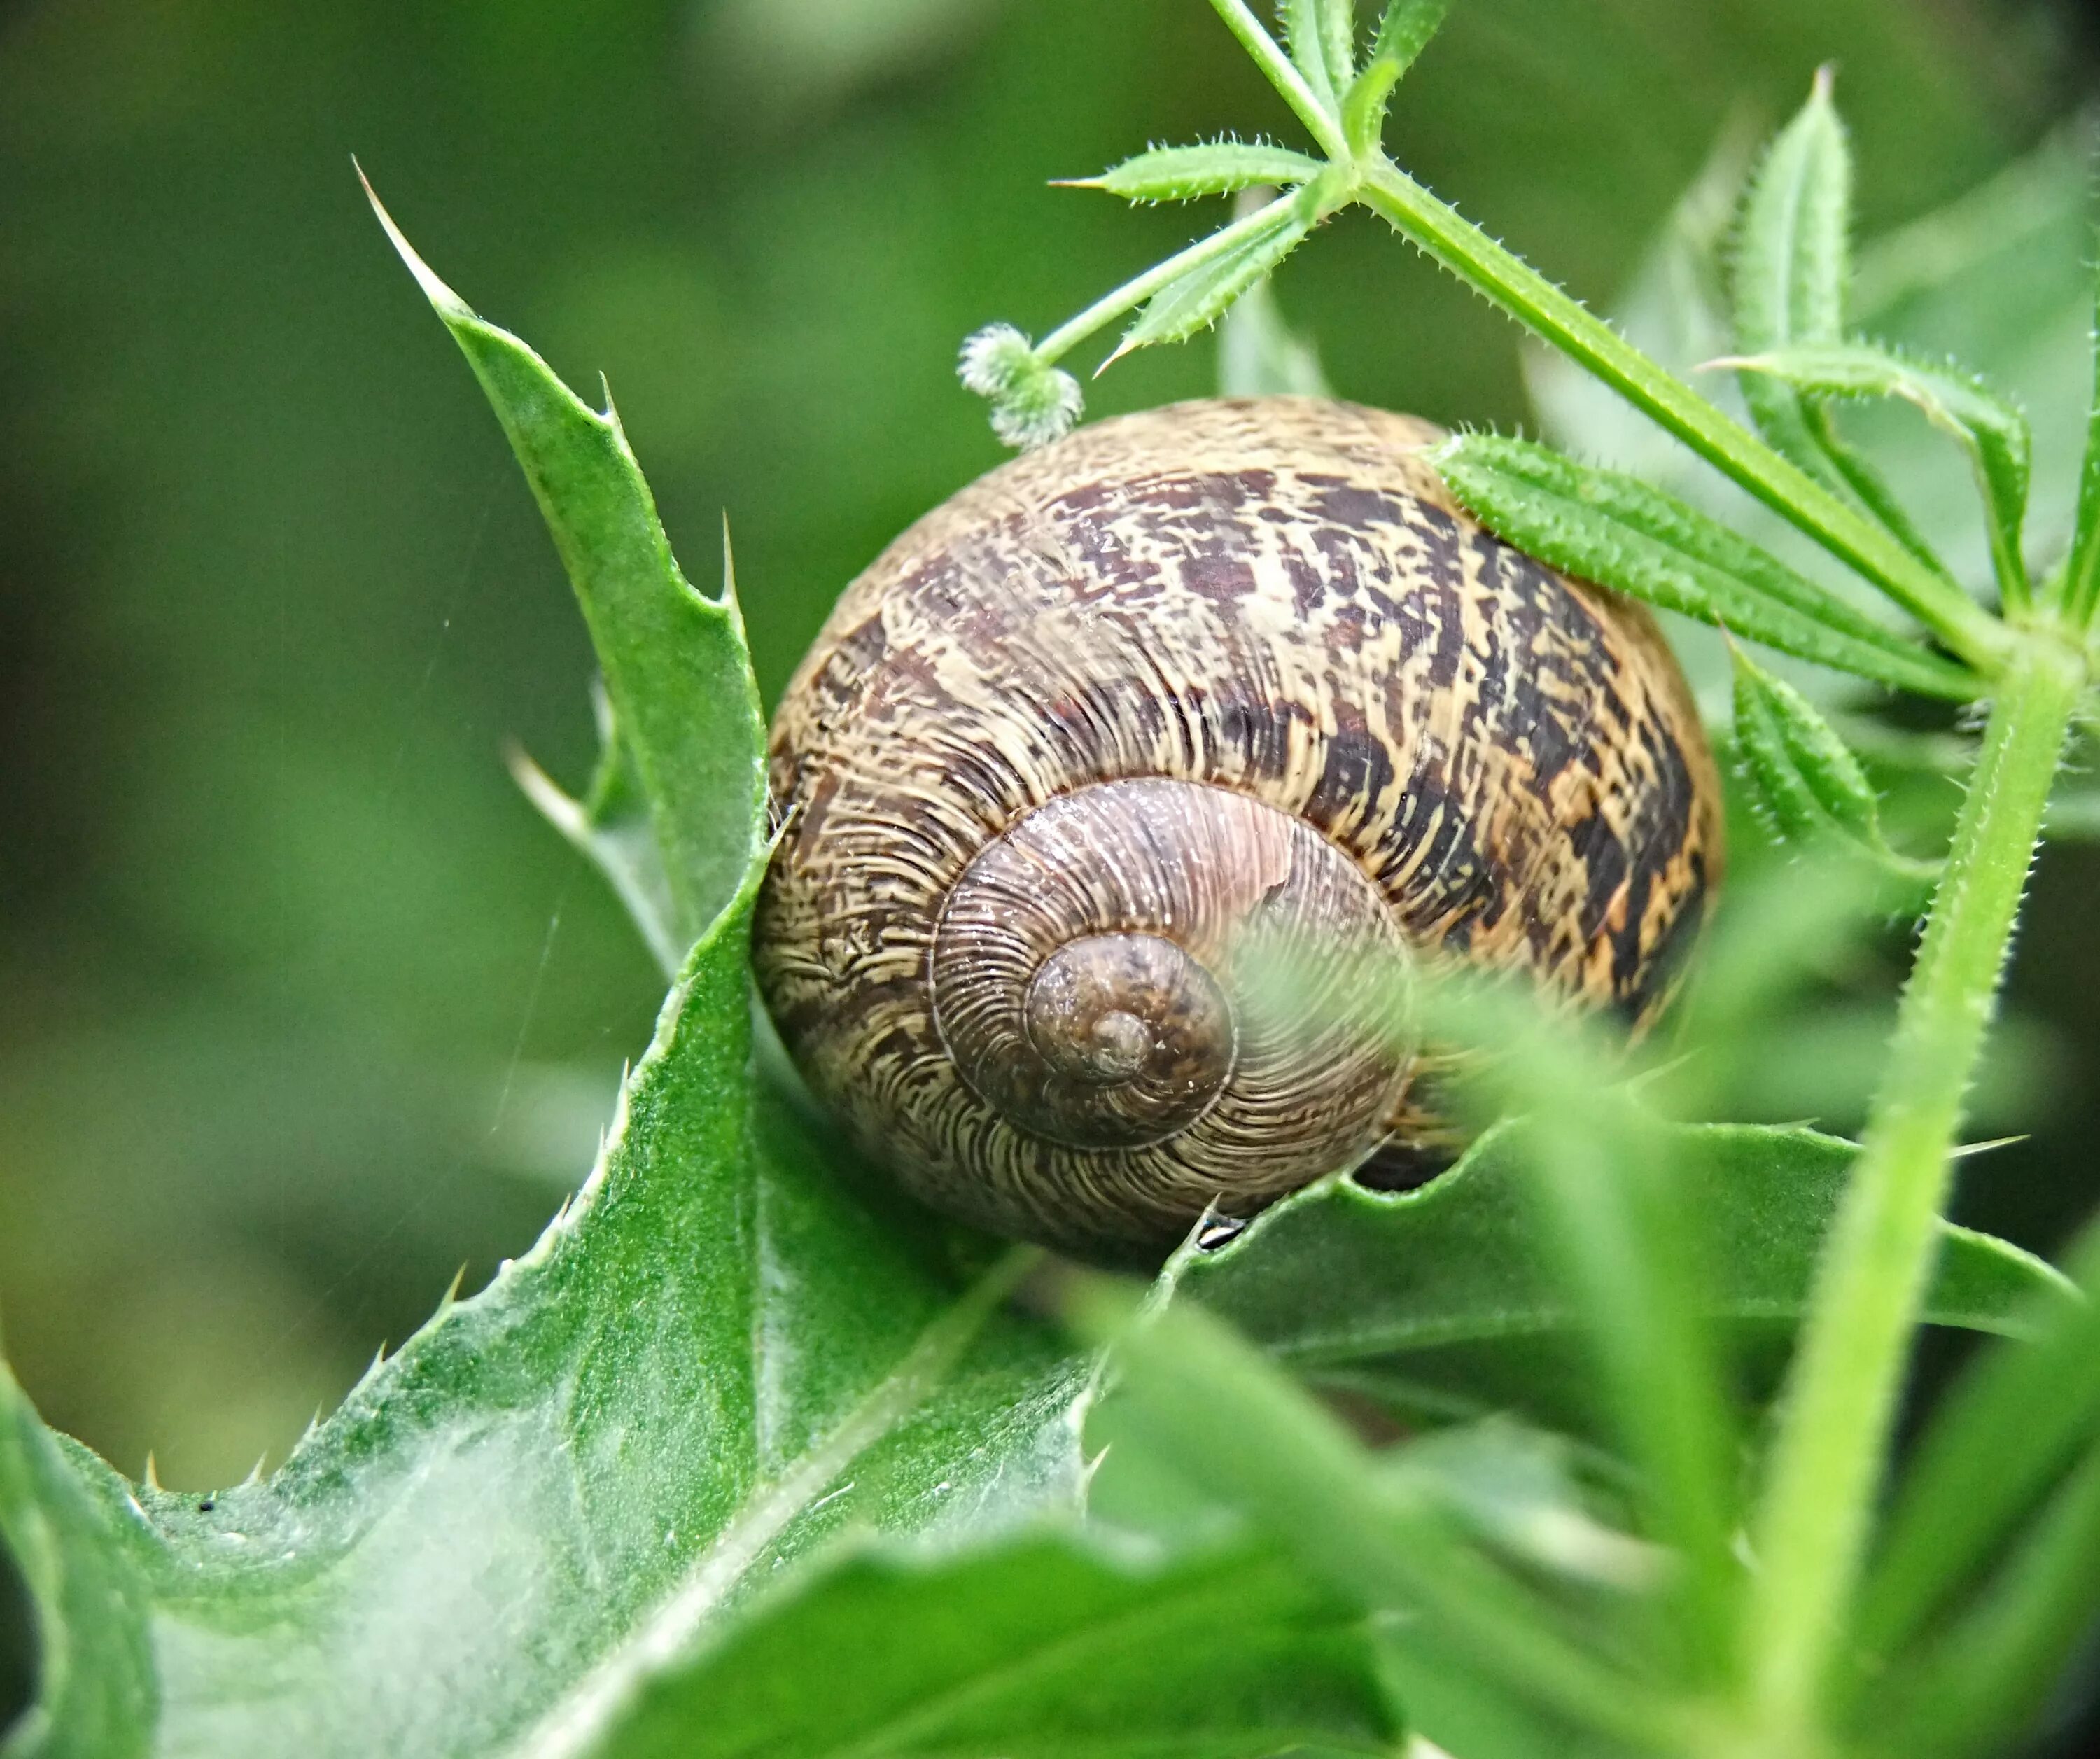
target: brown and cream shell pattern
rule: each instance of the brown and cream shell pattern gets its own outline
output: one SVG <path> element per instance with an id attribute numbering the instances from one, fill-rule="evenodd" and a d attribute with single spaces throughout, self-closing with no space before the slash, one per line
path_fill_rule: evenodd
<path id="1" fill-rule="evenodd" d="M 1193 402 L 1098 423 L 994 471 L 912 526 L 846 591 L 780 703 L 771 739 L 771 783 L 784 832 L 761 895 L 754 957 L 764 997 L 798 1066 L 869 1151 L 933 1206 L 995 1231 L 1110 1259 L 1169 1245 L 1208 1209 L 1240 1216 L 1421 1125 L 1409 1092 L 1419 1066 L 1361 993 L 1410 955 L 1525 971 L 1575 1004 L 1651 1013 L 1718 881 L 1723 839 L 1714 765 L 1681 672 L 1642 609 L 1558 574 L 1495 539 L 1458 506 L 1421 453 L 1443 436 L 1426 422 L 1336 401 L 1279 398 Z M 1251 932 L 1316 976 L 1249 1000 Z"/>

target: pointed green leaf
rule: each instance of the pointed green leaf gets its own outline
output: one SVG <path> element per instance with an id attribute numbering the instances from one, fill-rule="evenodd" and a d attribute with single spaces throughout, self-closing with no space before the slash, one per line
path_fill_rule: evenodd
<path id="1" fill-rule="evenodd" d="M 1885 684 L 1958 700 L 1972 698 L 1982 686 L 1967 670 L 1867 618 L 1710 518 L 1630 476 L 1586 466 L 1535 443 L 1492 436 L 1465 434 L 1450 440 L 1432 456 L 1454 493 L 1505 540 L 1557 567 L 1648 602 L 1723 627 L 1736 636 Z"/>
<path id="2" fill-rule="evenodd" d="M 1389 0 L 1382 15 L 1370 58 L 1395 63 L 1404 73 L 1418 57 L 1440 27 L 1449 9 L 1451 0 Z"/>
<path id="3" fill-rule="evenodd" d="M 1314 342 L 1293 331 L 1281 313 L 1270 280 L 1264 277 L 1229 308 L 1220 324 L 1219 344 L 1219 390 L 1221 396 L 1246 398 L 1282 395 L 1332 397 Z"/>
<path id="4" fill-rule="evenodd" d="M 1330 105 L 1348 89 L 1353 74 L 1354 37 L 1354 0 L 1284 0 L 1282 10 L 1286 45 L 1292 59 L 1314 90 Z"/>
<path id="5" fill-rule="evenodd" d="M 1264 209 L 1265 223 L 1232 248 L 1181 275 L 1152 297 L 1123 338 L 1111 360 L 1141 346 L 1182 341 L 1215 324 L 1241 295 L 1263 280 L 1309 233 L 1319 216 L 1316 187 L 1308 185 Z"/>
<path id="6" fill-rule="evenodd" d="M 1450 0 L 1389 0 L 1364 70 L 1341 94 L 1344 135 L 1354 152 L 1368 154 L 1379 142 L 1392 91 L 1435 34 L 1449 9 Z"/>
<path id="7" fill-rule="evenodd" d="M 1092 179 L 1073 180 L 1071 187 L 1097 188 L 1133 201 L 1149 202 L 1189 200 L 1265 185 L 1295 186 L 1317 176 L 1324 168 L 1320 161 L 1267 143 L 1225 140 L 1190 146 L 1152 148 Z"/>
<path id="8" fill-rule="evenodd" d="M 1400 1735 L 1361 1612 L 1277 1558 L 1243 1542 L 1169 1563 L 1110 1550 L 1077 1533 L 1052 1534 L 945 1559 L 882 1551 L 861 1554 L 767 1606 L 747 1627 L 650 1677 L 600 1748 L 611 1759 L 915 1759 L 925 1755 L 994 1754 L 1022 1759 L 1260 1759 L 1311 1743 L 1335 1752 L 1391 1754 Z"/>
<path id="9" fill-rule="evenodd" d="M 1573 1351 L 1578 1319 L 1533 1223 L 1526 1159 L 1511 1124 L 1485 1135 L 1457 1165 L 1417 1191 L 1377 1192 L 1348 1179 L 1324 1182 L 1273 1205 L 1229 1243 L 1176 1261 L 1171 1287 L 1229 1318 L 1281 1360 L 1324 1383 L 1360 1388 L 1421 1414 L 1472 1413 L 1507 1404 L 1555 1426 L 1595 1431 Z M 1790 1325 L 1804 1310 L 1817 1252 L 1857 1152 L 1853 1144 L 1807 1130 L 1714 1125 L 1673 1131 L 1677 1171 L 1687 1185 L 1686 1208 L 1705 1219 L 1713 1276 L 1705 1303 L 1715 1318 L 1742 1324 Z M 2064 1281 L 2033 1257 L 1988 1237 L 1947 1226 L 1926 1316 L 1930 1323 L 2027 1336 L 2041 1322 L 2035 1308 L 2068 1304 Z"/>
<path id="10" fill-rule="evenodd" d="M 1971 373 L 1952 364 L 1930 365 L 1872 343 L 1817 341 L 1771 347 L 1727 361 L 1750 381 L 1769 379 L 1815 395 L 1838 398 L 1895 398 L 1913 404 L 1936 427 L 1957 439 L 1969 452 L 1993 535 L 1994 563 L 2010 602 L 2024 596 L 2025 578 L 2018 549 L 2031 477 L 2032 438 L 2026 416 Z"/>
<path id="11" fill-rule="evenodd" d="M 1880 854 L 1888 853 L 1881 832 L 1877 799 L 1860 763 L 1828 723 L 1796 690 L 1760 668 L 1738 649 L 1735 650 L 1734 723 L 1736 749 L 1756 805 L 1780 839 L 1808 842 L 1835 831 Z"/>
<path id="12" fill-rule="evenodd" d="M 687 584 L 672 554 L 651 495 L 615 412 L 590 410 L 521 341 L 477 316 L 419 258 L 373 196 L 372 203 L 389 237 L 468 359 L 496 412 L 549 527 L 591 633 L 625 756 L 645 794 L 673 920 L 656 934 L 682 954 L 739 888 L 760 844 L 765 787 L 762 712 L 744 655 L 741 621 L 727 581 L 721 599 L 709 599 Z"/>
<path id="13" fill-rule="evenodd" d="M 1848 142 L 1832 99 L 1830 69 L 1819 71 L 1807 104 L 1773 141 L 1754 176 L 1745 201 L 1737 245 L 1734 286 L 1736 346 L 1746 355 L 1806 342 L 1836 342 L 1842 335 L 1850 280 L 1852 170 Z M 1776 448 L 1835 489 L 1844 486 L 1796 389 L 1783 383 L 1745 377 L 1742 390 L 1756 425 Z"/>

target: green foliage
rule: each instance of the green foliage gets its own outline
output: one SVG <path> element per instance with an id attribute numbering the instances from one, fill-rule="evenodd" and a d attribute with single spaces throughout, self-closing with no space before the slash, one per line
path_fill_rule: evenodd
<path id="1" fill-rule="evenodd" d="M 712 750 L 652 772 L 692 815 L 662 839 L 658 857 L 686 897 L 734 852 L 738 882 L 684 966 L 589 1182 L 534 1247 L 472 1299 L 448 1303 L 264 1479 L 201 1498 L 128 1484 L 93 1457 L 54 1442 L 7 1382 L 0 1528 L 28 1562 L 53 1668 L 44 1704 L 7 1744 L 9 1754 L 112 1756 L 158 1750 L 461 1752 L 598 1751 L 642 1678 L 699 1642 L 776 1569 L 853 1530 L 995 1529 L 1075 1509 L 1082 1466 L 1072 1431 L 1085 1372 L 1049 1329 L 999 1310 L 1026 1258 L 968 1270 L 924 1219 L 867 1206 L 794 1113 L 754 1091 L 745 952 L 750 902 L 764 852 L 758 725 L 740 633 L 728 608 L 696 600 L 664 553 L 643 487 L 608 421 L 590 417 L 521 344 L 478 320 L 423 269 L 424 290 L 468 351 L 571 559 L 608 675 L 625 677 L 633 725 L 648 729 L 713 710 Z M 590 616 L 596 581 L 612 609 Z"/>
<path id="2" fill-rule="evenodd" d="M 1308 236 L 1320 217 L 1320 190 L 1310 185 L 1261 210 L 1246 234 L 1227 249 L 1184 271 L 1150 297 L 1118 346 L 1118 355 L 1147 345 L 1180 342 L 1211 327 L 1247 291 L 1265 280 L 1273 271 Z"/>
<path id="3" fill-rule="evenodd" d="M 1735 651 L 1734 745 L 1753 808 L 1778 840 L 1809 845 L 1830 837 L 1865 855 L 1891 873 L 1912 882 L 1937 875 L 1936 864 L 1909 862 L 1890 849 L 1882 832 L 1878 799 L 1860 763 L 1829 723 L 1798 690 L 1762 670 L 1739 650 Z"/>
<path id="4" fill-rule="evenodd" d="M 1224 141 L 1189 147 L 1154 149 L 1127 161 L 1093 179 L 1073 180 L 1069 187 L 1096 188 L 1133 201 L 1185 201 L 1211 195 L 1233 193 L 1260 184 L 1295 185 L 1309 181 L 1324 169 L 1320 161 L 1282 148 L 1260 143 Z"/>
<path id="5" fill-rule="evenodd" d="M 1586 466 L 1531 442 L 1471 434 L 1453 439 L 1436 453 L 1437 468 L 1456 493 L 1511 543 L 1558 566 L 1657 606 L 1687 615 L 1775 649 L 1890 686 L 1958 699 L 1978 694 L 1979 680 L 1860 612 L 1718 522 L 1634 477 Z"/>
<path id="6" fill-rule="evenodd" d="M 1995 564 L 2008 604 L 2024 604 L 2027 589 L 2019 547 L 2032 471 L 2032 436 L 2025 416 L 1973 374 L 1954 366 L 1934 366 L 1908 359 L 1886 348 L 1855 342 L 1817 342 L 1782 346 L 1728 362 L 1751 381 L 1768 377 L 1821 398 L 1896 398 L 1918 408 L 1934 426 L 1958 439 L 1970 456 L 1985 505 Z"/>
<path id="7" fill-rule="evenodd" d="M 1209 1759 L 1281 1752 L 1310 1742 L 1330 1752 L 1390 1753 L 1401 1734 L 1355 1607 L 1246 1543 L 1215 1544 L 1167 1563 L 1135 1549 L 1061 1534 L 938 1560 L 891 1553 L 861 1555 L 809 1580 L 700 1657 L 653 1677 L 623 1720 L 615 1749 L 622 1759 L 714 1759 L 714 1755 L 792 1759 L 849 1752 L 871 1756 L 997 1752 L 1025 1759 L 1060 1759 L 1079 1752 L 1106 1759 Z"/>
<path id="8" fill-rule="evenodd" d="M 599 769 L 580 801 L 526 769 L 529 791 L 619 888 L 676 981 L 589 1182 L 532 1249 L 471 1298 L 450 1301 L 271 1475 L 201 1499 L 131 1483 L 48 1431 L 0 1375 L 0 1520 L 40 1618 L 42 1695 L 7 1753 L 744 1753 L 1235 1755 L 1383 1751 L 1417 1731 L 1466 1759 L 1652 1752 L 1718 1759 L 1985 1751 L 2015 1734 L 2100 1598 L 2100 1273 L 2088 1249 L 2076 1288 L 2026 1254 L 1943 1222 L 1947 1169 L 2061 747 L 2089 683 L 2077 565 L 2027 603 L 2011 430 L 1985 397 L 1842 340 L 1848 170 L 1826 82 L 1764 161 L 1743 227 L 1767 445 L 1400 173 L 1374 147 L 1384 101 L 1445 8 L 1394 0 L 1360 74 L 1346 0 L 1287 0 L 1281 48 L 1242 0 L 1213 2 L 1326 156 L 1297 190 L 1132 280 L 1040 343 L 995 324 L 966 344 L 962 371 L 1016 444 L 1050 439 L 1079 413 L 1064 351 L 1133 310 L 1121 352 L 1226 320 L 1249 385 L 1317 387 L 1317 366 L 1263 305 L 1270 271 L 1332 210 L 1361 201 L 1734 478 L 1956 656 L 1904 637 L 1681 499 L 1520 442 L 1468 438 L 1437 454 L 1454 490 L 1506 537 L 1602 583 L 1876 682 L 1993 705 L 1865 1140 L 1678 1120 L 1771 1022 L 1776 984 L 1722 934 L 1707 976 L 1719 990 L 1670 1056 L 1630 1051 L 1529 999 L 1418 973 L 1395 1031 L 1427 1031 L 1440 1103 L 1481 1133 L 1459 1163 L 1419 1192 L 1378 1193 L 1338 1171 L 1224 1241 L 1200 1228 L 1145 1298 L 941 1227 L 885 1193 L 754 1058 L 745 937 L 767 838 L 757 700 L 735 598 L 697 594 L 677 570 L 624 434 L 397 245 L 488 392 L 569 569 L 606 680 Z M 1822 400 L 1856 390 L 1930 401 L 1983 459 L 2008 622 L 1980 611 L 1823 420 Z M 1805 694 L 1740 663 L 1738 746 L 1776 822 L 1886 852 L 1865 773 Z M 1933 1321 L 2001 1334 L 1937 1413 L 1880 1521 L 1896 1394 L 1915 1327 Z M 1241 187 L 1214 148 L 1123 178 L 1134 198 Z M 1829 942 L 1859 901 L 1840 894 L 1793 911 L 1789 933 Z M 1790 1356 L 1781 1399 L 1763 1409 L 1772 1355 Z M 1395 1413 L 1428 1432 L 1376 1446 Z"/>

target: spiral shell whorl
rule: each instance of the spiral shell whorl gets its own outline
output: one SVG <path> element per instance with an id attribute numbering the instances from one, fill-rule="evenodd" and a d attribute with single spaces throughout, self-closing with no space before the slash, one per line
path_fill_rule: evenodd
<path id="1" fill-rule="evenodd" d="M 1140 779 L 1096 784 L 1048 803 L 986 846 L 951 889 L 933 950 L 931 985 L 938 1029 L 966 1085 L 1002 1117 L 1049 1144 L 1124 1153 L 1114 1175 L 1137 1202 L 1148 1187 L 1166 1209 L 1202 1203 L 1216 1184 L 1286 1189 L 1371 1147 L 1396 1097 L 1404 1060 L 1372 1021 L 1245 993 L 1269 967 L 1352 946 L 1359 958 L 1398 960 L 1404 950 L 1383 901 L 1348 860 L 1302 823 L 1247 797 L 1186 781 Z M 1052 1178 L 1078 1176 L 1068 1157 L 1049 1157 Z"/>
<path id="2" fill-rule="evenodd" d="M 1428 959 L 1524 970 L 1571 1000 L 1640 1016 L 1655 1007 L 1721 865 L 1718 785 L 1688 692 L 1646 614 L 1502 545 L 1457 507 L 1418 453 L 1440 436 L 1424 423 L 1343 403 L 1280 399 L 1187 404 L 1101 423 L 991 473 L 908 530 L 845 594 L 775 717 L 773 785 L 788 827 L 762 897 L 755 953 L 765 999 L 810 1082 L 907 1184 L 937 1206 L 994 1228 L 1099 1255 L 1171 1242 L 1211 1201 L 1241 1214 L 1366 1149 L 1405 1109 L 1407 1069 L 1368 1064 L 1347 1078 L 1387 1109 L 1367 1125 L 1328 1096 L 1334 1044 L 1368 1042 L 1342 984 L 1288 1029 L 1247 1013 L 1236 937 L 1276 915 L 1307 938 L 1358 936 Z"/>

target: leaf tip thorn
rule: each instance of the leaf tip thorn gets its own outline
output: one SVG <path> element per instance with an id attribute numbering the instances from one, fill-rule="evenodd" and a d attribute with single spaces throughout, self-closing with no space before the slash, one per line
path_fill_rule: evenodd
<path id="1" fill-rule="evenodd" d="M 474 319 L 475 315 L 465 301 L 435 273 L 409 242 L 382 201 L 355 157 L 352 156 L 353 168 L 374 214 L 389 240 L 433 306 L 448 321 Z"/>

